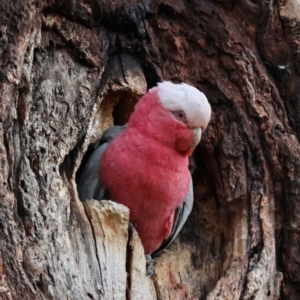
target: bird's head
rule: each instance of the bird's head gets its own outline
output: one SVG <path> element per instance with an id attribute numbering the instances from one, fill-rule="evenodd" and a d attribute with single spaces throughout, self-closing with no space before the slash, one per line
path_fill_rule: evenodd
<path id="1" fill-rule="evenodd" d="M 211 113 L 211 107 L 205 95 L 194 87 L 184 83 L 179 84 L 175 84 L 166 81 L 158 84 L 158 86 L 151 89 L 143 96 L 137 104 L 134 112 L 131 116 L 127 126 L 134 126 L 142 133 L 174 149 L 178 152 L 184 155 L 190 155 L 200 141 L 202 133 L 206 128 L 210 119 Z"/>

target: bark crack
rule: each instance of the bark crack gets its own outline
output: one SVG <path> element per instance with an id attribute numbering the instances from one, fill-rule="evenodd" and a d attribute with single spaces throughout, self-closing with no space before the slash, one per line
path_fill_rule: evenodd
<path id="1" fill-rule="evenodd" d="M 86 216 L 91 227 L 92 231 L 94 244 L 96 255 L 97 262 L 98 264 L 99 272 L 101 275 L 101 279 L 102 277 L 102 273 L 101 264 L 99 258 L 99 252 L 98 250 L 96 236 L 94 231 L 94 227 L 91 220 L 90 221 L 89 215 L 86 208 L 84 204 L 83 205 L 85 210 Z"/>

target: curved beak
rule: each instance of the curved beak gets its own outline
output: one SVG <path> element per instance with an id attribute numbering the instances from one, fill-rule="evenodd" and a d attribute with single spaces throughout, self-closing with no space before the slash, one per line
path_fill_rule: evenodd
<path id="1" fill-rule="evenodd" d="M 200 142 L 202 133 L 202 129 L 200 128 L 196 128 L 192 130 L 193 132 L 194 137 L 193 140 L 191 147 L 192 150 L 194 150 L 194 149 L 198 144 Z"/>

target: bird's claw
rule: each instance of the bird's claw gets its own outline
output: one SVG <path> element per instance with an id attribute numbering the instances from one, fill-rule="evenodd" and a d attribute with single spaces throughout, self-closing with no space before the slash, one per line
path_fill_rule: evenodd
<path id="1" fill-rule="evenodd" d="M 150 277 L 153 275 L 154 271 L 154 261 L 150 254 L 145 254 L 146 262 L 146 275 Z"/>

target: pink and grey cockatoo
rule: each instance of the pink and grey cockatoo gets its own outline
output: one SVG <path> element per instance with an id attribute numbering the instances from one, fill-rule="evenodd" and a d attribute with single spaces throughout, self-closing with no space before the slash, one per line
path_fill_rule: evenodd
<path id="1" fill-rule="evenodd" d="M 170 82 L 163 82 L 151 89 L 139 100 L 128 122 L 124 127 L 116 126 L 107 130 L 102 137 L 102 144 L 93 153 L 83 167 L 77 183 L 79 196 L 82 201 L 89 199 L 101 200 L 105 197 L 126 205 L 130 210 L 130 222 L 135 226 L 145 250 L 145 254 L 151 254 L 169 245 L 180 231 L 192 209 L 193 203 L 193 190 L 191 174 L 188 168 L 189 157 L 201 139 L 201 134 L 207 127 L 211 114 L 211 108 L 205 95 L 197 89 L 187 84 L 174 84 Z"/>

